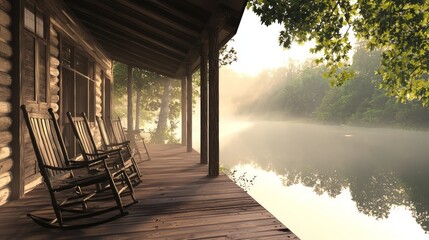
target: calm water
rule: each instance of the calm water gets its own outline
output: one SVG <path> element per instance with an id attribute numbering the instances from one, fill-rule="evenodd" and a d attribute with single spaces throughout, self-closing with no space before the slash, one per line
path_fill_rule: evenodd
<path id="1" fill-rule="evenodd" d="M 248 123 L 236 123 L 227 127 L 220 125 L 224 133 L 221 140 L 221 164 L 228 169 L 236 170 L 235 178 L 242 176 L 246 179 L 251 179 L 256 176 L 252 184 L 242 179 L 237 183 L 247 189 L 249 194 L 304 240 L 309 239 L 378 239 L 429 239 L 429 235 L 425 233 L 429 228 L 429 132 L 319 125 L 288 122 L 266 122 Z"/>

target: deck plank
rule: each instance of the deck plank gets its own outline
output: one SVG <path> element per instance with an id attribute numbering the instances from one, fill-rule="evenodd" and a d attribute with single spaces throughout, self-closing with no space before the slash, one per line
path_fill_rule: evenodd
<path id="1" fill-rule="evenodd" d="M 197 152 L 186 153 L 186 147 L 179 145 L 148 145 L 153 160 L 139 163 L 143 173 L 143 183 L 136 187 L 135 191 L 139 202 L 128 208 L 129 215 L 109 223 L 89 228 L 67 231 L 55 229 L 46 229 L 35 224 L 26 216 L 26 212 L 36 212 L 52 213 L 47 192 L 42 185 L 26 195 L 23 199 L 8 203 L 0 207 L 0 235 L 6 239 L 74 239 L 78 237 L 82 239 L 226 239 L 299 239 L 295 235 L 245 192 L 224 175 L 214 178 L 207 177 L 207 165 L 199 165 L 199 156 Z"/>

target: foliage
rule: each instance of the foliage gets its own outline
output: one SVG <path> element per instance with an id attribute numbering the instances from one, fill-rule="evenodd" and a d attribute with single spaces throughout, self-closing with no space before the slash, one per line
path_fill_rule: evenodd
<path id="1" fill-rule="evenodd" d="M 159 107 L 162 94 L 162 84 L 159 80 L 164 77 L 138 68 L 133 68 L 133 74 L 132 83 L 134 91 L 141 91 L 143 97 L 142 98 L 140 103 L 138 103 L 141 109 L 143 114 L 140 115 L 140 122 L 145 123 L 151 122 L 156 115 L 156 111 Z M 123 97 L 127 95 L 127 65 L 119 62 L 114 62 L 113 75 L 114 73 L 114 107 L 115 115 L 122 116 L 127 116 L 126 108 L 119 107 L 125 104 Z M 135 92 L 132 97 L 135 97 Z"/>
<path id="2" fill-rule="evenodd" d="M 322 0 L 318 1 L 282 0 L 249 0 L 248 5 L 261 19 L 262 23 L 269 25 L 273 23 L 279 23 L 283 25 L 283 29 L 280 34 L 279 41 L 284 47 L 289 48 L 293 42 L 303 43 L 309 41 L 314 41 L 315 45 L 310 51 L 315 52 L 323 52 L 323 57 L 318 58 L 316 62 L 325 64 L 326 68 L 325 76 L 330 78 L 333 85 L 342 85 L 345 81 L 354 77 L 354 71 L 349 68 L 349 58 L 348 54 L 352 48 L 351 40 L 352 33 L 358 40 L 366 40 L 365 48 L 369 50 L 382 49 L 382 55 L 377 73 L 382 77 L 381 85 L 386 89 L 388 94 L 394 96 L 403 102 L 416 99 L 421 101 L 425 106 L 429 106 L 429 84 L 428 80 L 429 62 L 429 41 L 427 41 L 429 34 L 429 2 L 421 0 L 412 1 L 364 0 Z"/>
<path id="3" fill-rule="evenodd" d="M 399 126 L 411 128 L 429 128 L 429 111 L 421 106 L 419 102 L 415 101 L 400 103 L 394 98 L 386 95 L 386 90 L 378 87 L 382 80 L 380 76 L 374 73 L 382 53 L 375 51 L 369 52 L 365 50 L 364 44 L 360 44 L 353 58 L 353 64 L 349 67 L 356 73 L 354 78 L 346 82 L 340 87 L 330 88 L 321 75 L 325 68 L 307 65 L 301 69 L 297 68 L 284 69 L 278 70 L 284 73 L 278 73 L 273 76 L 280 76 L 281 80 L 276 80 L 277 84 L 255 101 L 243 107 L 243 111 L 252 112 L 256 115 L 268 115 L 281 112 L 288 117 L 301 117 L 311 118 L 328 122 L 370 126 Z"/>
<path id="4" fill-rule="evenodd" d="M 219 63 L 220 67 L 223 66 L 229 65 L 238 60 L 237 53 L 235 49 L 227 44 L 226 44 L 220 48 L 219 52 L 220 56 L 219 59 Z M 232 40 L 229 41 L 233 41 L 233 38 Z"/>
<path id="5" fill-rule="evenodd" d="M 226 171 L 226 173 L 231 180 L 246 192 L 248 192 L 253 185 L 254 180 L 255 182 L 256 177 L 254 174 L 252 177 L 248 177 L 247 174 L 247 172 L 240 174 L 236 169 L 232 171 Z"/>
<path id="6" fill-rule="evenodd" d="M 132 74 L 133 96 L 133 100 L 140 109 L 139 123 L 142 123 L 142 127 L 151 133 L 151 141 L 158 143 L 178 143 L 179 141 L 175 132 L 178 128 L 181 111 L 181 80 L 172 80 L 171 85 L 168 89 L 167 95 L 164 84 L 167 78 L 158 74 L 138 68 L 133 68 Z M 119 116 L 127 116 L 127 109 L 125 101 L 127 93 L 128 66 L 119 62 L 114 62 L 114 70 L 113 68 L 114 78 L 114 115 Z M 220 49 L 219 66 L 228 65 L 237 60 L 237 53 L 234 48 L 225 45 Z M 199 96 L 200 78 L 200 74 L 199 69 L 192 75 L 192 102 L 194 107 Z M 160 115 L 163 97 L 168 95 L 168 119 L 160 119 Z M 159 122 L 168 121 L 168 128 L 161 131 L 161 134 L 158 130 Z M 137 100 L 135 92 L 140 92 L 142 97 L 138 103 L 135 101 Z"/>

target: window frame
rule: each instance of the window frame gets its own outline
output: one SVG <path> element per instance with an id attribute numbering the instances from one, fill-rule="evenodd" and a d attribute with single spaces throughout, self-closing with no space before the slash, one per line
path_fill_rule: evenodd
<path id="1" fill-rule="evenodd" d="M 42 6 L 35 1 L 31 0 L 27 0 L 23 5 L 23 27 L 22 29 L 23 33 L 23 37 L 27 36 L 32 38 L 34 42 L 32 48 L 34 51 L 34 57 L 33 61 L 34 67 L 34 90 L 33 88 L 34 98 L 32 99 L 24 99 L 25 102 L 31 103 L 44 104 L 49 105 L 51 101 L 50 100 L 50 60 L 49 62 L 50 54 L 50 18 Z M 45 98 L 43 102 L 41 99 L 40 86 L 42 81 L 40 73 L 40 68 L 41 62 L 40 58 L 41 46 L 42 44 L 45 48 L 44 63 L 45 67 L 45 71 L 44 76 L 45 84 L 44 88 L 45 94 L 44 93 Z M 25 24 L 26 15 L 25 14 L 27 9 L 33 13 L 34 21 L 34 29 L 29 29 Z M 37 33 L 37 20 L 39 16 L 43 21 L 43 37 Z M 20 63 L 24 66 L 25 60 Z M 23 50 L 25 44 L 23 41 Z M 23 77 L 23 81 L 25 81 L 24 76 Z"/>
<path id="2" fill-rule="evenodd" d="M 60 57 L 59 55 L 60 63 L 60 70 L 61 72 L 64 68 L 70 71 L 74 74 L 73 78 L 74 84 L 73 92 L 74 90 L 74 96 L 73 100 L 74 104 L 74 108 L 72 114 L 76 116 L 81 113 L 76 110 L 78 109 L 77 102 L 77 81 L 78 77 L 86 80 L 86 101 L 85 114 L 87 114 L 88 119 L 91 123 L 95 122 L 96 108 L 96 73 L 95 71 L 97 62 L 88 54 L 84 51 L 78 47 L 70 40 L 61 38 Z M 64 64 L 63 49 L 64 45 L 71 49 L 70 60 L 70 67 L 68 64 Z M 77 63 L 77 55 L 81 56 L 86 64 L 86 73 L 78 70 Z M 93 92 L 90 92 L 90 86 L 91 82 L 93 85 Z M 89 68 L 92 68 L 92 74 L 90 74 Z M 91 98 L 93 98 L 93 104 L 91 104 Z M 62 106 L 61 102 L 59 106 Z M 63 80 L 61 78 L 61 83 Z M 61 96 L 60 102 L 62 98 Z"/>

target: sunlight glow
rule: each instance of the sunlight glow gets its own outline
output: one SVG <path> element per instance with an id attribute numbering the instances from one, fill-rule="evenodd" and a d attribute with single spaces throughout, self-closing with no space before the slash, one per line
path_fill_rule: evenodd
<path id="1" fill-rule="evenodd" d="M 256 75 L 265 69 L 272 69 L 291 64 L 301 64 L 310 58 L 314 58 L 318 55 L 311 54 L 309 50 L 313 44 L 309 43 L 301 46 L 295 43 L 293 44 L 291 49 L 287 50 L 280 46 L 278 40 L 279 33 L 281 29 L 281 25 L 275 24 L 268 26 L 262 25 L 258 16 L 250 10 L 246 10 L 244 14 L 237 33 L 234 38 L 229 44 L 237 50 L 238 57 L 238 61 L 233 63 L 230 67 L 236 72 L 243 73 L 250 75 Z"/>

